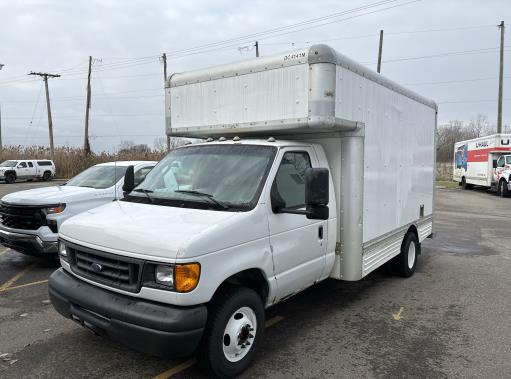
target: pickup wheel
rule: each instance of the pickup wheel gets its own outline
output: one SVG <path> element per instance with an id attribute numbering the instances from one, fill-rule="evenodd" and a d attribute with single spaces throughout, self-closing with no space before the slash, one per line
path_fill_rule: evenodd
<path id="1" fill-rule="evenodd" d="M 506 180 L 505 179 L 501 179 L 498 184 L 497 190 L 497 194 L 501 197 L 507 197 L 509 194 L 509 192 Z"/>
<path id="2" fill-rule="evenodd" d="M 52 175 L 50 171 L 45 171 L 43 174 L 43 178 L 42 176 L 43 181 L 50 181 L 52 177 Z"/>
<path id="3" fill-rule="evenodd" d="M 5 177 L 5 181 L 7 184 L 11 184 L 15 182 L 16 178 L 14 174 L 12 173 L 8 173 Z"/>
<path id="4" fill-rule="evenodd" d="M 409 231 L 403 240 L 401 248 L 401 253 L 392 260 L 392 269 L 394 274 L 400 276 L 405 277 L 409 277 L 413 275 L 415 271 L 416 267 L 418 253 L 420 252 L 420 244 L 417 237 L 415 233 Z"/>
<path id="5" fill-rule="evenodd" d="M 216 377 L 229 378 L 237 376 L 249 366 L 255 355 L 263 336 L 265 317 L 263 304 L 259 295 L 249 288 L 233 286 L 227 287 L 215 296 L 208 309 L 208 318 L 202 344 L 199 350 L 198 359 L 201 365 Z"/>

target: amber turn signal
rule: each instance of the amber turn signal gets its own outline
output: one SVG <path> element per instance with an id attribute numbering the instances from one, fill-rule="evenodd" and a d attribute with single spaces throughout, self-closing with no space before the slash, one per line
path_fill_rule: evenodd
<path id="1" fill-rule="evenodd" d="M 189 292 L 196 288 L 199 281 L 200 275 L 200 263 L 188 263 L 186 264 L 176 264 L 174 268 L 174 273 L 175 281 L 174 285 L 175 291 L 180 292 Z"/>

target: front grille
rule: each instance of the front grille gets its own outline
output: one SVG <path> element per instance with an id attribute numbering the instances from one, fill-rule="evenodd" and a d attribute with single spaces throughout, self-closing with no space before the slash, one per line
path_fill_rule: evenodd
<path id="1" fill-rule="evenodd" d="M 69 262 L 72 270 L 78 275 L 96 282 L 112 287 L 131 292 L 137 292 L 139 289 L 141 273 L 143 265 L 143 261 L 137 259 L 120 256 L 72 244 L 66 242 L 66 246 L 68 253 Z"/>
<path id="2" fill-rule="evenodd" d="M 43 207 L 39 206 L 14 205 L 8 203 L 2 202 L 0 204 L 0 223 L 7 227 L 17 229 L 32 230 L 36 230 L 47 224 L 46 216 L 43 211 Z"/>

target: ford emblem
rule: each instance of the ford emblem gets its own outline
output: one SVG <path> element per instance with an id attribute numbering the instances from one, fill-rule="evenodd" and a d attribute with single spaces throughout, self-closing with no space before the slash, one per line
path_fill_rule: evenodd
<path id="1" fill-rule="evenodd" d="M 103 266 L 100 264 L 96 263 L 92 263 L 91 266 L 91 268 L 94 272 L 98 273 L 102 271 L 103 270 Z"/>

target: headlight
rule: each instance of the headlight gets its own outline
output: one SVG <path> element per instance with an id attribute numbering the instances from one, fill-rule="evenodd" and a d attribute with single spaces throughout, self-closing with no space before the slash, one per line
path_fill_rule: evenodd
<path id="1" fill-rule="evenodd" d="M 197 287 L 200 277 L 200 263 L 187 263 L 185 264 L 169 265 L 159 264 L 155 266 L 155 272 L 154 270 L 155 277 L 154 279 L 156 283 L 166 286 L 175 291 L 183 293 L 192 291 Z"/>
<path id="2" fill-rule="evenodd" d="M 173 266 L 167 265 L 157 265 L 155 269 L 155 281 L 160 284 L 167 285 L 165 286 L 173 287 L 174 283 L 174 273 Z"/>
<path id="3" fill-rule="evenodd" d="M 58 204 L 58 205 L 51 207 L 45 208 L 43 209 L 46 214 L 55 214 L 63 212 L 66 207 L 66 204 Z"/>
<path id="4" fill-rule="evenodd" d="M 58 248 L 59 256 L 64 259 L 67 260 L 67 252 L 66 245 L 62 242 L 60 241 L 58 245 L 59 245 Z"/>

